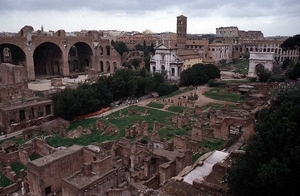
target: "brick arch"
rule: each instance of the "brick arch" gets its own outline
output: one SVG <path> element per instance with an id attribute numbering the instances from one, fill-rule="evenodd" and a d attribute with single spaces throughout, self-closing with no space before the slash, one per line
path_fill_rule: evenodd
<path id="1" fill-rule="evenodd" d="M 10 61 L 11 62 L 6 62 L 9 63 L 17 65 L 26 65 L 26 55 L 23 49 L 18 46 L 18 45 L 6 43 L 2 43 L 4 44 L 0 44 L 0 63 L 5 63 L 6 61 L 5 62 L 3 51 L 4 53 L 4 49 L 8 48 L 11 56 Z"/>
<path id="2" fill-rule="evenodd" d="M 35 77 L 39 76 L 40 77 L 51 76 L 56 75 L 60 75 L 61 73 L 62 66 L 63 62 L 63 52 L 60 47 L 56 44 L 52 42 L 43 42 L 41 43 L 35 47 L 33 54 L 34 68 Z"/>
<path id="3" fill-rule="evenodd" d="M 242 126 L 245 133 L 245 139 L 247 142 L 250 136 L 254 131 L 253 125 L 254 127 L 254 121 L 253 119 L 245 118 L 246 119 L 238 118 L 226 118 L 228 119 L 224 119 L 220 126 L 219 130 L 214 132 L 215 137 L 218 138 L 226 140 L 229 138 L 230 131 L 229 129 L 230 125 L 236 124 L 240 124 Z"/>
<path id="4" fill-rule="evenodd" d="M 70 45 L 68 51 L 68 61 L 73 62 L 77 62 L 77 63 L 76 69 L 72 69 L 74 68 L 74 65 L 71 64 L 69 68 L 70 72 L 85 72 L 86 69 L 91 66 L 93 62 L 92 61 L 94 55 L 93 54 L 93 50 L 90 45 L 85 42 L 79 41 L 77 41 Z"/>

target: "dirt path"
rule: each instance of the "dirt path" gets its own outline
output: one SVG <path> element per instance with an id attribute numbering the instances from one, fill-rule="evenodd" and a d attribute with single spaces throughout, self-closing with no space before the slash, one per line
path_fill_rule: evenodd
<path id="1" fill-rule="evenodd" d="M 151 102 L 152 101 L 154 101 L 158 103 L 164 104 L 177 106 L 179 101 L 181 104 L 181 106 L 186 107 L 194 108 L 195 105 L 202 106 L 206 105 L 210 103 L 222 104 L 235 105 L 236 105 L 236 103 L 225 101 L 217 100 L 206 97 L 204 94 L 206 92 L 211 88 L 207 86 L 198 86 L 198 87 L 191 91 L 185 92 L 181 94 L 168 98 L 167 98 L 164 100 L 158 98 L 158 99 L 144 100 L 139 103 L 138 105 L 144 106 Z M 193 104 L 187 100 L 187 98 L 190 94 L 191 93 L 197 93 L 198 95 L 198 100 L 195 101 L 194 104 Z M 185 96 L 186 98 L 183 97 Z M 172 102 L 173 100 L 173 104 Z"/>

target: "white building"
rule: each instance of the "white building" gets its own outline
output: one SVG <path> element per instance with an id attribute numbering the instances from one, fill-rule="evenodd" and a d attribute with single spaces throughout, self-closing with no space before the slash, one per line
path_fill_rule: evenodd
<path id="1" fill-rule="evenodd" d="M 155 54 L 150 60 L 150 70 L 151 74 L 155 73 L 159 73 L 166 74 L 167 79 L 172 80 L 179 80 L 180 76 L 183 66 L 183 62 L 181 58 L 177 56 L 177 51 L 176 49 L 172 49 L 162 44 L 161 44 L 155 48 Z"/>

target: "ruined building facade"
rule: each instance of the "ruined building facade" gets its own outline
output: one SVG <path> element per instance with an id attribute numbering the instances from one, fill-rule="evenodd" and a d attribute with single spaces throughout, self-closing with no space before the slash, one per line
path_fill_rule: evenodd
<path id="1" fill-rule="evenodd" d="M 53 107 L 52 100 L 42 100 L 38 97 L 36 97 L 34 92 L 28 88 L 27 75 L 25 66 L 2 63 L 0 66 L 1 77 L 2 81 L 0 83 L 0 131 L 3 134 L 14 132 L 24 128 L 36 125 L 53 119 Z"/>
<path id="2" fill-rule="evenodd" d="M 106 73 L 114 73 L 115 70 L 121 68 L 121 57 L 113 48 L 108 40 L 102 40 L 99 32 L 95 31 L 88 31 L 85 35 L 77 36 L 68 36 L 64 30 L 60 30 L 54 33 L 49 33 L 41 31 L 36 31 L 30 26 L 24 26 L 17 35 L 8 37 L 0 37 L 0 63 L 8 63 L 16 65 L 21 65 L 25 67 L 29 80 L 34 80 L 37 78 L 45 78 L 63 76 L 69 76 L 73 74 L 84 73 L 90 68 L 92 68 L 99 72 Z"/>

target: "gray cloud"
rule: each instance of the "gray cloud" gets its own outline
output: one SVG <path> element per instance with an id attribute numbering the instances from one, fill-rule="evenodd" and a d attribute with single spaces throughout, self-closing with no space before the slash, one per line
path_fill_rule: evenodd
<path id="1" fill-rule="evenodd" d="M 181 10 L 190 20 L 207 20 L 217 18 L 225 18 L 233 21 L 236 20 L 255 20 L 259 22 L 259 18 L 276 20 L 288 23 L 292 21 L 294 25 L 297 19 L 300 20 L 299 10 L 300 10 L 300 0 L 263 0 L 254 0 L 250 1 L 240 0 L 233 0 L 229 1 L 219 0 L 150 0 L 146 1 L 142 0 L 47 0 L 1 0 L 0 14 L 3 17 L 11 17 L 11 13 L 15 13 L 22 12 L 22 17 L 26 18 L 26 14 L 31 14 L 36 12 L 36 11 L 48 13 L 54 11 L 64 14 L 78 11 L 78 15 L 80 15 L 82 9 L 96 13 L 100 13 L 104 14 L 108 17 L 120 14 L 129 17 L 139 18 L 156 17 L 157 11 L 164 12 L 173 15 L 179 15 Z"/>
<path id="2" fill-rule="evenodd" d="M 24 11 L 33 12 L 37 10 L 42 11 L 56 11 L 65 12 L 84 8 L 89 10 L 109 13 L 110 12 L 114 13 L 120 11 L 130 15 L 137 15 L 142 14 L 147 11 L 152 11 L 174 9 L 176 8 L 183 11 L 186 15 L 191 16 L 203 17 L 218 13 L 225 16 L 232 17 L 254 17 L 270 15 L 293 15 L 298 13 L 300 2 L 297 0 L 288 0 L 284 1 L 274 0 L 263 0 L 265 1 L 257 0 L 252 1 L 236 0 L 227 1 L 219 0 L 189 0 L 185 1 L 181 0 L 154 0 L 150 1 L 132 0 L 85 0 L 87 1 L 79 0 L 52 0 L 48 1 L 42 0 L 2 0 L 0 11 L 6 12 L 15 11 Z"/>

